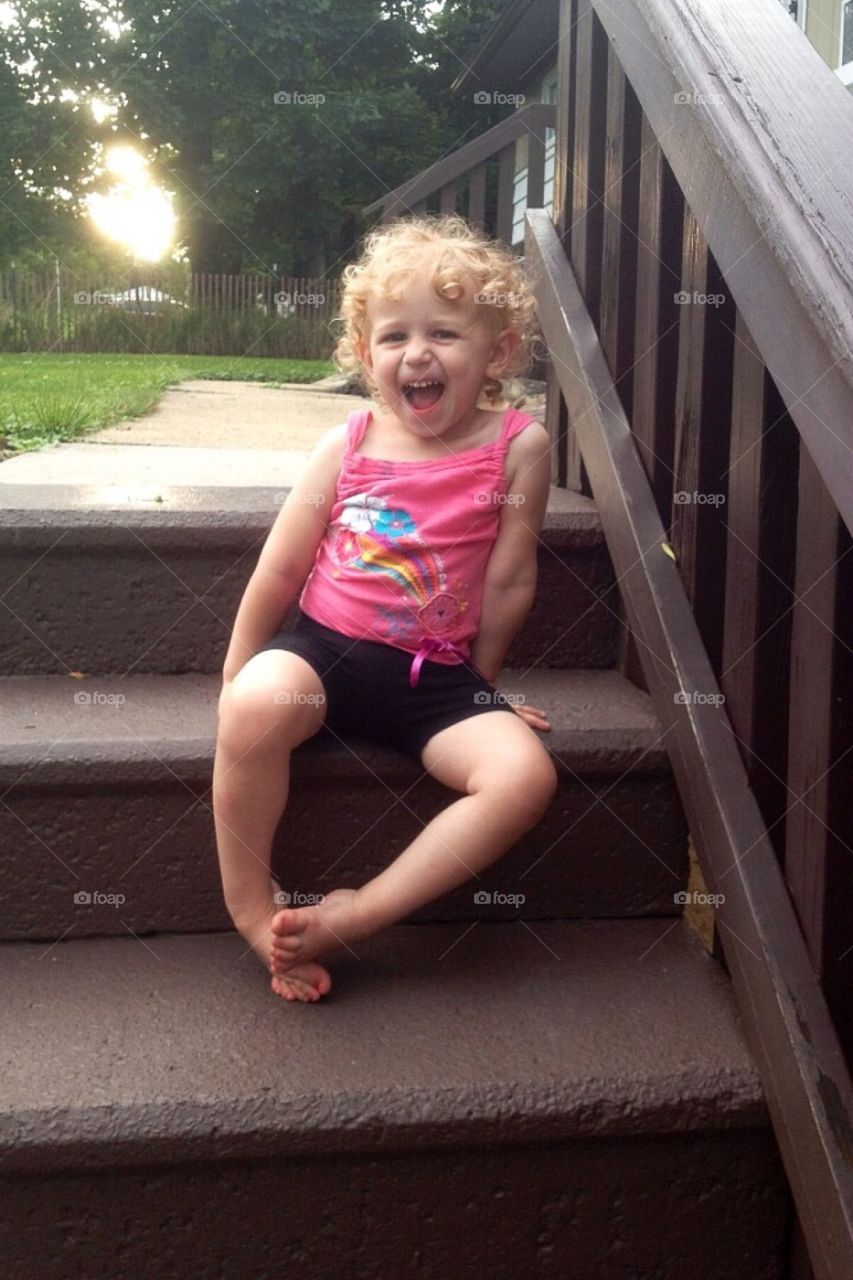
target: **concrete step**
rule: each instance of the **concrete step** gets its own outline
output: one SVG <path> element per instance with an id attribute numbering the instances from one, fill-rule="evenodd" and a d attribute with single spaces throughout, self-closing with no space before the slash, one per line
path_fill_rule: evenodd
<path id="1" fill-rule="evenodd" d="M 220 678 L 209 675 L 74 679 L 59 676 L 7 677 L 0 681 L 0 698 L 6 711 L 0 732 L 0 938 L 44 938 L 168 930 L 182 932 L 227 927 L 216 862 L 210 791 Z M 664 735 L 646 695 L 614 671 L 540 671 L 504 673 L 500 686 L 547 710 L 553 727 L 543 738 L 558 763 L 561 787 L 545 819 L 487 873 L 424 911 L 419 919 L 496 919 L 677 914 L 675 895 L 687 885 L 688 865 L 685 821 L 665 752 Z M 291 798 L 276 839 L 274 865 L 284 888 L 293 893 L 325 893 L 336 887 L 361 884 L 384 867 L 456 793 L 441 787 L 403 756 L 362 743 L 342 744 L 322 733 L 294 753 Z"/>
<path id="2" fill-rule="evenodd" d="M 137 489 L 7 484 L 0 486 L 3 513 L 0 535 L 0 675 L 63 674 L 70 671 L 135 673 L 220 672 L 240 599 L 287 490 L 282 488 L 178 489 L 157 486 Z M 594 503 L 581 496 L 554 488 L 540 553 L 540 581 L 536 605 L 507 658 L 511 666 L 606 667 L 613 665 L 618 628 L 612 569 Z"/>
<path id="3" fill-rule="evenodd" d="M 334 991 L 319 1005 L 287 1005 L 269 992 L 266 975 L 236 935 L 3 944 L 4 1088 L 0 1113 L 0 1152 L 6 1213 L 5 1280 L 156 1276 L 165 1280 L 234 1280 L 285 1275 L 294 1265 L 313 1280 L 384 1276 L 463 1280 L 482 1276 L 598 1280 L 601 1276 L 670 1280 L 781 1280 L 789 1202 L 756 1071 L 740 1033 L 727 979 L 683 921 L 400 926 L 331 960 Z"/>

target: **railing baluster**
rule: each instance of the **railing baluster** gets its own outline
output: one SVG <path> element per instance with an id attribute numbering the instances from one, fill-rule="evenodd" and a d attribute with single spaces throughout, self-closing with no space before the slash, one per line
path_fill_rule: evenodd
<path id="1" fill-rule="evenodd" d="M 684 204 L 682 194 L 645 115 L 642 124 L 638 226 L 635 349 L 632 426 L 639 451 L 664 528 L 670 531 L 673 476 L 675 401 L 678 361 L 678 333 L 680 310 L 675 300 L 680 284 Z"/>
<path id="2" fill-rule="evenodd" d="M 504 148 L 499 155 L 498 195 L 497 208 L 497 222 L 496 235 L 508 245 L 511 241 L 513 189 L 515 151 L 514 144 Z"/>
<path id="3" fill-rule="evenodd" d="M 468 205 L 468 222 L 484 230 L 485 224 L 486 175 L 487 171 L 486 163 L 481 163 L 471 173 L 469 182 Z"/>
<path id="4" fill-rule="evenodd" d="M 594 13 L 590 0 L 579 0 L 575 89 L 576 130 L 575 134 L 573 200 L 570 251 L 575 273 L 588 310 L 597 329 L 600 321 L 601 252 L 602 248 L 606 110 L 607 52 L 608 42 L 600 22 Z"/>
<path id="5" fill-rule="evenodd" d="M 565 0 L 560 4 L 559 33 L 557 51 L 557 99 L 555 153 L 554 194 L 553 219 L 562 243 L 570 227 L 573 199 L 573 169 L 570 162 L 575 150 L 576 116 L 576 99 L 574 88 L 576 69 L 578 0 Z"/>
<path id="6" fill-rule="evenodd" d="M 608 42 L 607 96 L 605 136 L 604 205 L 602 244 L 600 341 L 614 379 L 614 384 L 626 414 L 630 417 L 632 410 L 633 361 L 635 325 L 641 112 L 635 95 L 626 82 L 625 77 L 612 46 Z M 642 668 L 630 630 L 626 625 L 621 629 L 618 664 L 627 677 L 645 688 Z M 619 600 L 618 608 L 623 620 L 622 606 Z"/>
<path id="7" fill-rule="evenodd" d="M 544 178 L 545 129 L 529 131 L 527 152 L 528 156 L 527 205 L 531 207 L 542 207 L 543 201 Z"/>
<path id="8" fill-rule="evenodd" d="M 788 797 L 785 874 L 817 974 L 827 976 L 831 968 L 837 981 L 843 971 L 833 950 L 833 919 L 840 924 L 844 898 L 833 894 L 844 886 L 850 895 L 850 851 L 835 831 L 834 796 L 849 807 L 849 791 L 842 793 L 840 765 L 849 780 L 851 763 L 841 757 L 851 746 L 851 727 L 842 698 L 849 704 L 850 693 L 841 682 L 842 610 L 851 611 L 842 583 L 850 584 L 850 538 L 805 446 L 800 454 L 795 593 L 792 622 Z M 835 1010 L 849 1053 L 851 1042 L 849 1008 Z"/>
<path id="9" fill-rule="evenodd" d="M 553 219 L 562 244 L 566 243 L 572 216 L 573 188 L 573 170 L 569 160 L 574 153 L 576 114 L 574 84 L 577 43 L 577 16 L 578 0 L 562 0 L 559 11 L 559 35 L 557 49 L 557 109 L 555 123 L 556 132 Z M 576 440 L 568 432 L 568 416 L 554 367 L 554 353 L 550 353 L 546 376 L 546 408 L 545 423 L 552 445 L 552 483 L 569 488 L 582 488 L 582 464 Z"/>
<path id="10" fill-rule="evenodd" d="M 440 196 L 440 209 L 441 213 L 456 213 L 456 197 L 457 193 L 456 180 L 455 180 L 441 187 Z"/>
<path id="11" fill-rule="evenodd" d="M 728 494 L 724 509 L 727 534 L 726 599 L 722 665 L 720 683 L 751 785 L 778 854 L 783 852 L 786 800 L 787 717 L 792 588 L 797 502 L 798 435 L 740 312 L 736 320 Z"/>
<path id="12" fill-rule="evenodd" d="M 587 306 L 597 327 L 600 316 L 601 254 L 602 250 L 606 109 L 607 38 L 589 0 L 578 0 L 574 100 L 575 126 L 573 160 L 572 209 L 569 242 L 571 259 Z M 592 490 L 569 422 L 566 481 L 569 487 L 589 495 Z"/>
<path id="13" fill-rule="evenodd" d="M 726 494 L 730 414 L 734 304 L 723 283 L 694 216 L 688 211 L 685 215 L 678 380 L 676 398 L 674 484 L 671 541 L 712 667 L 719 673 L 722 653 L 723 597 L 725 574 L 725 534 L 722 511 Z M 707 299 L 713 296 L 725 300 L 712 305 Z"/>
<path id="14" fill-rule="evenodd" d="M 627 83 L 612 46 L 608 44 L 607 100 L 605 161 L 600 334 L 603 347 L 626 415 L 631 416 L 634 354 L 639 186 L 641 114 L 636 95 Z"/>

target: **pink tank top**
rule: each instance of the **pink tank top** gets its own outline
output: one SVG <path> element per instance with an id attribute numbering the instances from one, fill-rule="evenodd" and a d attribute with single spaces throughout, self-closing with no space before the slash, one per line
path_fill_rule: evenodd
<path id="1" fill-rule="evenodd" d="M 326 534 L 300 598 L 301 611 L 320 624 L 352 638 L 386 643 L 414 654 L 409 683 L 416 686 L 424 658 L 451 665 L 468 660 L 479 626 L 485 567 L 497 535 L 506 489 L 504 464 L 509 441 L 535 419 L 510 407 L 505 413 L 499 440 L 479 448 L 424 461 L 385 461 L 357 453 L 372 413 L 368 409 L 348 415 L 347 441 Z"/>

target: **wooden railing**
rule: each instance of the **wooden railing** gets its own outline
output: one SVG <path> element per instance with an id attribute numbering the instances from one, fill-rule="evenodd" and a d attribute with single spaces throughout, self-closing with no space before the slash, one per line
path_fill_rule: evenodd
<path id="1" fill-rule="evenodd" d="M 555 124 L 555 106 L 537 103 L 523 107 L 491 129 L 445 157 L 364 209 L 365 216 L 378 215 L 380 220 L 428 210 L 437 202 L 437 212 L 461 212 L 469 221 L 482 227 L 492 236 L 512 245 L 513 197 L 517 140 L 526 136 L 528 151 L 527 176 L 527 204 L 535 208 L 542 205 L 545 158 L 545 130 Z"/>
<path id="2" fill-rule="evenodd" d="M 553 222 L 545 210 L 529 210 L 526 253 L 538 271 L 540 321 L 551 356 L 549 411 L 557 482 L 594 494 L 620 586 L 631 641 L 623 667 L 649 690 L 659 716 L 705 880 L 720 902 L 717 929 L 792 1190 L 811 1266 L 820 1280 L 853 1278 L 853 1097 L 847 1063 L 853 1058 L 853 504 L 853 176 L 853 101 L 775 0 L 562 0 L 558 49 L 557 166 Z M 795 1239 L 790 1280 L 800 1280 L 810 1269 Z"/>

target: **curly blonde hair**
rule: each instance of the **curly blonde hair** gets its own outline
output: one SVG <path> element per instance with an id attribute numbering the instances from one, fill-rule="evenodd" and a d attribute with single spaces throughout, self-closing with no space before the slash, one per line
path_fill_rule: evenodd
<path id="1" fill-rule="evenodd" d="M 499 329 L 510 328 L 521 339 L 506 368 L 506 377 L 528 369 L 537 333 L 533 284 L 525 265 L 505 244 L 492 240 L 455 213 L 401 218 L 374 228 L 365 236 L 360 257 L 342 272 L 340 305 L 335 324 L 344 327 L 332 357 L 342 372 L 359 372 L 373 398 L 382 403 L 375 381 L 359 357 L 358 345 L 368 341 L 367 302 L 371 292 L 396 299 L 414 274 L 430 266 L 432 286 L 439 299 L 454 301 L 464 297 L 466 284 L 473 286 L 474 299 L 484 305 L 484 317 Z M 491 405 L 499 404 L 503 395 L 503 383 L 496 378 L 486 378 L 480 395 Z"/>

